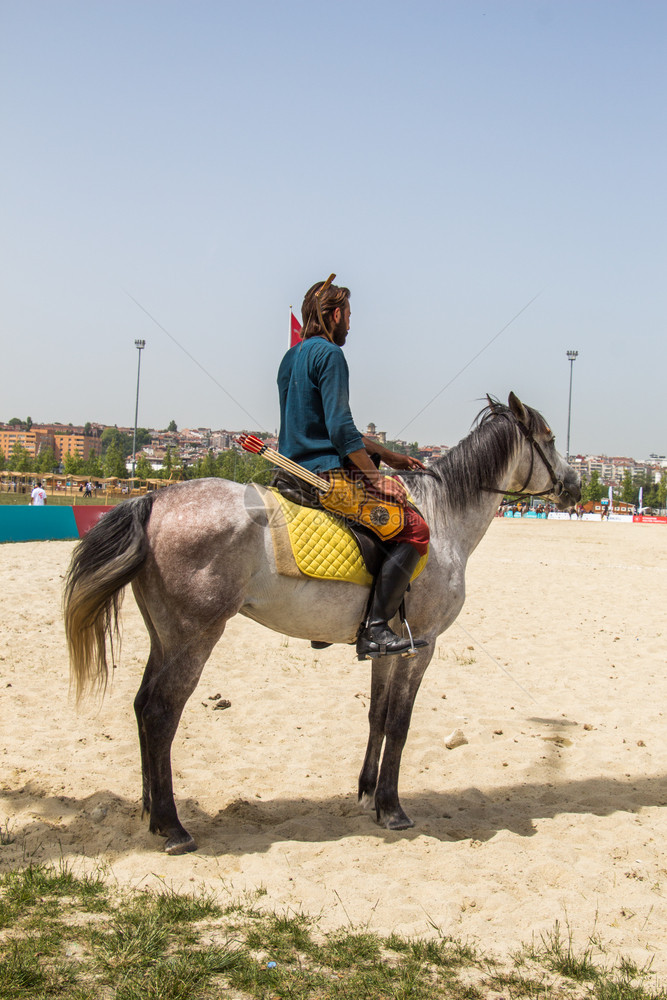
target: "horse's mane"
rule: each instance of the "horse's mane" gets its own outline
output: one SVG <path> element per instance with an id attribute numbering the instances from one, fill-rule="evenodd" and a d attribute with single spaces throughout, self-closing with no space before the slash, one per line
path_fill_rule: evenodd
<path id="1" fill-rule="evenodd" d="M 432 499 L 439 508 L 443 499 L 450 509 L 460 511 L 478 498 L 482 488 L 492 486 L 500 480 L 520 441 L 517 419 L 508 406 L 489 396 L 489 404 L 482 409 L 475 419 L 471 432 L 443 456 L 435 460 L 428 472 L 408 476 L 406 485 L 417 501 L 429 506 Z M 525 405 L 527 419 L 526 426 L 532 434 L 548 433 L 548 425 L 539 412 Z M 438 500 L 434 497 L 433 489 L 436 485 L 444 490 L 438 489 Z"/>

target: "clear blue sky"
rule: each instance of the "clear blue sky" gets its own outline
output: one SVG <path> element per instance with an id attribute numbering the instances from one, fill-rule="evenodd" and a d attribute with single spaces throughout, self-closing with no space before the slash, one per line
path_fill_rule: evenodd
<path id="1" fill-rule="evenodd" d="M 511 388 L 550 419 L 565 452 L 571 347 L 581 352 L 574 365 L 571 450 L 644 456 L 667 452 L 666 223 L 667 4 L 659 0 L 466 0 L 411 1 L 226 0 L 0 0 L 0 84 L 2 92 L 2 380 L 0 419 L 31 416 L 34 421 L 134 423 L 137 360 L 134 338 L 145 338 L 138 424 L 276 429 L 278 418 L 275 373 L 286 344 L 290 303 L 297 314 L 307 286 L 334 271 L 352 291 L 352 327 L 347 346 L 355 420 L 413 441 L 454 444 L 467 432 L 486 392 L 505 398 Z"/>

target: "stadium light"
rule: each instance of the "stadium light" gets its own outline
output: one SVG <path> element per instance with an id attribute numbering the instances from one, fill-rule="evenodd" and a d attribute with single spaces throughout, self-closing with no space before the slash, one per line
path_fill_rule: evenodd
<path id="1" fill-rule="evenodd" d="M 573 366 L 574 362 L 578 356 L 578 350 L 569 350 L 566 352 L 570 365 L 569 396 L 567 434 L 566 459 L 569 463 L 570 453 L 570 439 L 571 417 L 572 388 Z"/>
<path id="2" fill-rule="evenodd" d="M 141 358 L 141 351 L 146 347 L 146 341 L 142 339 L 136 339 L 134 343 L 138 351 L 137 387 L 136 392 L 135 418 L 134 425 L 132 459 L 132 478 L 134 480 L 136 463 L 136 443 L 139 399 L 140 372 Z"/>

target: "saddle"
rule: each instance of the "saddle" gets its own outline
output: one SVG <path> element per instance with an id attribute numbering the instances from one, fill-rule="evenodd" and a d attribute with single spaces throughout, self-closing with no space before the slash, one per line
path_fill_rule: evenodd
<path id="1" fill-rule="evenodd" d="M 371 530 L 325 510 L 320 506 L 318 491 L 283 470 L 278 470 L 274 475 L 272 488 L 260 491 L 269 519 L 278 574 L 299 577 L 304 575 L 319 579 L 338 580 L 370 586 L 380 567 L 392 547 L 392 543 L 384 541 Z M 426 554 L 417 565 L 413 579 L 423 570 L 427 560 Z"/>

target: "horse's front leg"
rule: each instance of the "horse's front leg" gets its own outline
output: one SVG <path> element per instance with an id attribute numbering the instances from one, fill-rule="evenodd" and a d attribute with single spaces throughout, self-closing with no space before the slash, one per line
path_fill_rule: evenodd
<path id="1" fill-rule="evenodd" d="M 386 712 L 384 724 L 385 745 L 375 793 L 375 806 L 378 823 L 388 829 L 399 830 L 413 827 L 414 823 L 401 807 L 398 794 L 398 784 L 402 752 L 406 741 L 415 699 L 422 678 L 430 659 L 430 653 L 428 648 L 410 660 L 393 656 L 394 662 L 386 695 Z"/>
<path id="2" fill-rule="evenodd" d="M 372 659 L 371 698 L 368 716 L 369 724 L 369 737 L 364 762 L 359 776 L 358 789 L 358 799 L 364 808 L 370 808 L 374 806 L 380 759 L 385 732 L 385 722 L 387 711 L 389 680 L 393 658 L 384 658 Z"/>

